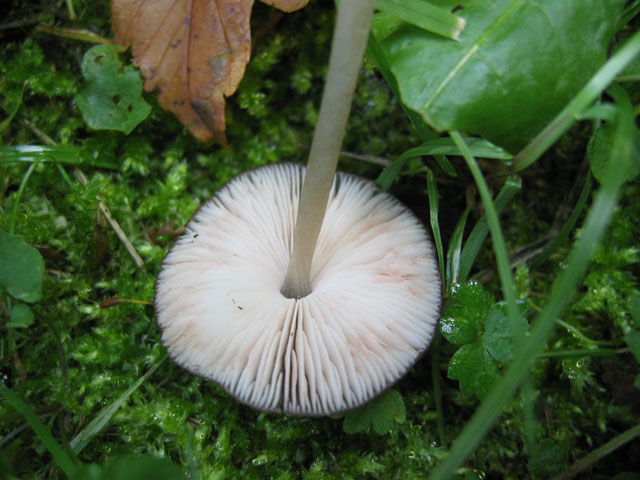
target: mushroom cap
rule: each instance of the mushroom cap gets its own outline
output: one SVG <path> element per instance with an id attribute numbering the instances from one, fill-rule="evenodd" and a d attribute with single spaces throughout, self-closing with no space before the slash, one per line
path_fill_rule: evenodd
<path id="1" fill-rule="evenodd" d="M 262 410 L 312 416 L 327 415 L 361 406 L 402 377 L 428 347 L 437 327 L 441 302 L 441 282 L 431 240 L 424 226 L 405 206 L 367 180 L 345 173 L 336 174 L 311 269 L 312 292 L 304 298 L 286 298 L 281 292 L 291 254 L 296 213 L 305 170 L 302 166 L 284 163 L 259 168 L 232 179 L 199 209 L 163 262 L 156 286 L 155 305 L 163 342 L 172 358 L 182 367 L 215 382 L 240 401 Z"/>

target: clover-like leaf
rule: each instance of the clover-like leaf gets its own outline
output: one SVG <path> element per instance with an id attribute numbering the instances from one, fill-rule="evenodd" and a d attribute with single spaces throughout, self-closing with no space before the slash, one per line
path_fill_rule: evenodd
<path id="1" fill-rule="evenodd" d="M 117 130 L 128 134 L 142 121 L 150 114 L 151 106 L 142 99 L 142 80 L 137 70 L 130 66 L 124 67 L 118 55 L 124 47 L 109 45 L 100 45 L 92 48 L 84 55 L 82 66 L 82 72 L 88 84 L 75 96 L 75 100 L 87 123 L 91 128 Z"/>
<path id="2" fill-rule="evenodd" d="M 477 339 L 480 334 L 491 305 L 491 300 L 489 295 L 483 287 L 475 281 L 472 281 L 467 284 L 461 285 L 455 285 L 452 290 L 452 305 L 448 307 L 440 322 L 440 328 L 443 335 L 449 342 L 457 345 L 461 345 L 472 342 Z"/>
<path id="3" fill-rule="evenodd" d="M 381 435 L 388 433 L 392 426 L 394 421 L 400 423 L 404 423 L 406 416 L 406 410 L 401 394 L 390 388 L 372 401 L 361 407 L 346 413 L 343 425 L 343 428 L 346 433 L 357 433 L 366 430 L 369 426 L 373 426 L 375 432 Z"/>
<path id="4" fill-rule="evenodd" d="M 483 337 L 483 342 L 487 350 L 494 359 L 502 363 L 506 363 L 512 360 L 514 348 L 514 337 L 511 322 L 506 312 L 506 302 L 500 302 L 493 306 L 486 318 L 485 325 L 485 331 Z M 527 306 L 525 302 L 519 301 L 518 304 L 520 316 L 517 319 L 521 331 L 525 332 L 529 327 L 528 321 L 522 316 L 526 313 Z"/>
<path id="5" fill-rule="evenodd" d="M 441 322 L 441 332 L 449 342 L 460 346 L 451 359 L 448 370 L 448 378 L 459 380 L 461 392 L 468 396 L 477 395 L 479 399 L 485 397 L 500 377 L 499 369 L 495 362 L 506 363 L 512 360 L 514 348 L 514 337 L 511 320 L 507 314 L 505 302 L 497 302 L 492 307 L 490 296 L 482 286 L 474 280 L 465 285 L 455 285 L 452 292 L 452 304 L 446 311 Z M 518 306 L 519 315 L 516 322 L 523 333 L 530 327 L 524 315 L 527 309 L 526 303 L 519 301 Z"/>
<path id="6" fill-rule="evenodd" d="M 41 285 L 44 272 L 44 261 L 39 251 L 27 244 L 19 237 L 0 230 L 0 289 L 3 289 L 15 298 L 29 303 L 38 301 L 41 297 Z"/>
<path id="7" fill-rule="evenodd" d="M 500 375 L 498 370 L 494 362 L 481 342 L 479 341 L 470 344 L 464 345 L 458 349 L 451 359 L 448 370 L 448 378 L 459 380 L 462 393 L 468 396 L 473 396 L 475 393 L 480 399 L 484 398 L 499 379 Z"/>

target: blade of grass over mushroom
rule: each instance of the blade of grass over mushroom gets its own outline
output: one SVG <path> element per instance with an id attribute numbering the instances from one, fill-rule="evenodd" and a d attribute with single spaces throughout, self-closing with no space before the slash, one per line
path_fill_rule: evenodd
<path id="1" fill-rule="evenodd" d="M 460 255 L 462 247 L 462 242 L 467 219 L 470 210 L 467 207 L 461 216 L 452 234 L 449 244 L 446 261 L 445 291 L 449 291 L 452 285 L 458 282 L 460 267 Z"/>
<path id="2" fill-rule="evenodd" d="M 575 123 L 577 117 L 594 102 L 615 78 L 640 52 L 640 32 L 636 32 L 596 73 L 565 108 L 524 148 L 513 158 L 513 166 L 516 171 L 523 170 L 532 164 Z"/>
<path id="3" fill-rule="evenodd" d="M 508 366 L 501 380 L 484 400 L 474 415 L 457 438 L 444 461 L 436 467 L 431 476 L 431 480 L 442 480 L 451 476 L 479 444 L 512 397 L 520 384 L 526 376 L 532 363 L 545 344 L 555 325 L 555 320 L 567 306 L 587 268 L 592 254 L 600 241 L 611 219 L 617 204 L 623 182 L 620 173 L 625 171 L 626 164 L 631 161 L 633 127 L 631 105 L 623 108 L 627 122 L 618 122 L 614 145 L 610 155 L 611 165 L 608 170 L 587 217 L 580 238 L 570 254 L 566 269 L 562 270 L 552 287 L 549 299 L 543 310 L 532 323 L 532 328 L 526 340 L 521 343 L 513 360 Z"/>
<path id="4" fill-rule="evenodd" d="M 421 0 L 406 0 L 399 2 L 396 0 L 376 0 L 375 5 L 376 9 L 391 15 L 420 28 L 453 40 L 458 40 L 465 27 L 466 23 L 464 19 L 451 13 L 447 10 L 436 6 Z"/>
<path id="5" fill-rule="evenodd" d="M 56 462 L 69 478 L 75 471 L 77 466 L 73 459 L 68 455 L 41 421 L 30 407 L 2 382 L 0 380 L 0 394 L 8 404 L 20 413 L 42 442 L 45 447 L 51 454 Z"/>
<path id="6" fill-rule="evenodd" d="M 486 215 L 480 219 L 471 232 L 462 250 L 460 262 L 460 269 L 459 282 L 465 282 L 472 268 L 476 258 L 489 231 Z M 520 177 L 514 177 L 507 180 L 494 201 L 496 212 L 499 215 L 516 193 L 520 191 L 522 185 Z"/>
<path id="7" fill-rule="evenodd" d="M 322 224 L 334 176 L 355 89 L 368 37 L 373 11 L 373 0 L 364 0 L 360 2 L 341 2 L 338 9 L 329 63 L 329 69 L 304 180 L 293 239 L 293 251 L 282 290 L 284 296 L 301 298 L 310 292 L 310 273 L 311 263 Z"/>
<path id="8" fill-rule="evenodd" d="M 439 207 L 437 184 L 434 174 L 430 169 L 427 169 L 427 189 L 429 202 L 430 222 L 434 241 L 438 257 L 438 261 L 441 278 L 445 278 L 445 270 L 443 246 L 441 236 L 438 217 Z"/>
<path id="9" fill-rule="evenodd" d="M 532 262 L 531 267 L 535 268 L 540 265 L 550 257 L 564 242 L 568 240 L 570 234 L 573 230 L 585 208 L 590 195 L 593 182 L 592 176 L 589 171 L 579 197 L 574 208 L 558 234 Z"/>
<path id="10" fill-rule="evenodd" d="M 98 433 L 102 430 L 117 411 L 126 401 L 157 369 L 165 360 L 167 357 L 166 355 L 157 362 L 141 377 L 128 389 L 112 403 L 100 410 L 90 423 L 72 439 L 69 445 L 72 450 L 75 454 L 79 454 Z"/>

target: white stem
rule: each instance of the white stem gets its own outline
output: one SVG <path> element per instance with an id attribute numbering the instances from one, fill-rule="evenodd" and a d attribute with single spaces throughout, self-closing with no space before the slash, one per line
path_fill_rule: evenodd
<path id="1" fill-rule="evenodd" d="M 310 270 L 313 256 L 325 213 L 355 89 L 368 37 L 373 10 L 374 0 L 342 0 L 338 8 L 337 18 L 332 43 L 328 74 L 302 189 L 294 235 L 292 257 L 281 293 L 288 298 L 302 298 L 311 292 Z"/>

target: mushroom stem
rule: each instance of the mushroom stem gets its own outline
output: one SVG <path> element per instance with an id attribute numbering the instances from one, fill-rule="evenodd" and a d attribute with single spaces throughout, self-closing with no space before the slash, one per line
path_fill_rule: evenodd
<path id="1" fill-rule="evenodd" d="M 374 0 L 343 0 L 338 7 L 336 25 L 333 35 L 328 74 L 303 184 L 293 239 L 292 256 L 281 292 L 286 298 L 303 298 L 311 292 L 311 284 L 310 273 L 312 260 L 323 221 L 337 165 L 338 158 L 367 41 L 373 12 Z"/>

